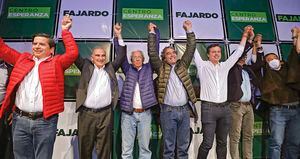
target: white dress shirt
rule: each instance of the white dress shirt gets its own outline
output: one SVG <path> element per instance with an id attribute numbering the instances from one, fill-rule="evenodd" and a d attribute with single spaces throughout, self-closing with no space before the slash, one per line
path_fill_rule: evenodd
<path id="1" fill-rule="evenodd" d="M 174 67 L 176 65 L 172 65 L 172 68 L 170 74 L 170 78 L 169 78 L 166 90 L 166 92 L 164 100 L 164 104 L 170 105 L 173 106 L 181 106 L 185 105 L 188 101 L 188 98 L 187 93 L 183 85 L 183 84 L 175 72 Z"/>
<path id="2" fill-rule="evenodd" d="M 142 107 L 142 103 L 140 94 L 140 90 L 138 82 L 136 82 L 136 83 L 133 99 L 133 108 L 141 109 Z"/>
<path id="3" fill-rule="evenodd" d="M 5 64 L 3 63 L 1 64 L 0 65 L 0 105 L 1 105 L 6 93 L 6 86 L 8 75 L 7 68 Z"/>
<path id="4" fill-rule="evenodd" d="M 197 70 L 200 82 L 200 99 L 204 101 L 212 102 L 217 103 L 221 103 L 227 101 L 227 89 L 228 81 L 227 83 L 228 72 L 237 61 L 242 54 L 245 46 L 239 45 L 237 50 L 224 62 L 221 62 L 215 65 L 210 61 L 203 61 L 199 53 L 197 52 L 195 53 L 194 58 L 197 68 Z"/>
<path id="5" fill-rule="evenodd" d="M 95 64 L 94 66 L 94 70 L 91 78 L 89 82 L 89 86 L 88 87 L 86 101 L 85 99 L 84 106 L 86 107 L 96 109 L 102 108 L 111 104 L 111 99 L 112 97 L 111 92 L 111 88 L 110 79 L 108 74 L 104 69 L 105 66 L 101 67 L 103 68 L 98 68 Z"/>
<path id="6" fill-rule="evenodd" d="M 241 89 L 243 93 L 243 95 L 240 100 L 240 102 L 249 102 L 251 99 L 251 87 L 250 78 L 248 72 L 244 70 L 242 70 L 242 77 L 243 81 L 241 85 Z"/>
<path id="7" fill-rule="evenodd" d="M 43 97 L 41 85 L 39 77 L 39 67 L 40 63 L 44 61 L 50 57 L 48 57 L 40 59 L 33 57 L 35 64 L 32 70 L 25 76 L 18 89 L 16 93 L 16 98 L 15 103 L 17 107 L 21 110 L 28 112 L 42 112 L 43 110 Z"/>

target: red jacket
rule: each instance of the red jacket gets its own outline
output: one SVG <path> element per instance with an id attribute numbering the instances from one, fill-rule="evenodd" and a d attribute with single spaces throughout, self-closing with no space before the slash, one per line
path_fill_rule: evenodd
<path id="1" fill-rule="evenodd" d="M 39 68 L 39 77 L 41 85 L 43 98 L 43 115 L 45 119 L 64 110 L 64 71 L 77 59 L 78 55 L 78 49 L 75 41 L 70 31 L 62 31 L 62 37 L 66 50 L 65 54 L 61 55 L 56 55 L 40 63 Z M 31 71 L 35 64 L 33 59 L 33 55 L 29 53 L 20 53 L 6 45 L 0 37 L 0 58 L 9 63 L 15 66 L 11 74 L 9 83 L 8 83 L 6 95 L 3 101 L 0 111 L 0 119 L 10 105 L 14 105 L 16 92 L 20 84 L 23 80 L 26 75 Z"/>

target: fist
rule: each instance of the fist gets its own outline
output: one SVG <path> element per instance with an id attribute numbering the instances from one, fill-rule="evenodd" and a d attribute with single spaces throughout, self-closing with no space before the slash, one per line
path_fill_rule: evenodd
<path id="1" fill-rule="evenodd" d="M 184 20 L 183 27 L 185 31 L 191 31 L 192 29 L 192 22 L 188 20 L 186 20 L 185 22 Z"/>
<path id="2" fill-rule="evenodd" d="M 246 25 L 248 26 L 244 27 L 244 31 L 243 34 L 249 36 L 247 37 L 251 36 L 250 37 L 253 36 L 254 36 L 254 28 L 250 25 Z"/>
<path id="3" fill-rule="evenodd" d="M 62 22 L 62 30 L 69 30 L 71 28 L 72 24 L 72 20 L 70 16 L 70 14 L 69 16 L 68 14 L 64 16 Z"/>
<path id="4" fill-rule="evenodd" d="M 293 27 L 291 30 L 292 33 L 292 37 L 296 37 L 300 35 L 300 27 Z"/>
<path id="5" fill-rule="evenodd" d="M 115 36 L 119 37 L 121 34 L 122 28 L 122 24 L 120 23 L 116 23 L 114 26 L 114 32 Z"/>
<path id="6" fill-rule="evenodd" d="M 149 33 L 150 32 L 154 32 L 156 27 L 157 27 L 155 24 L 151 23 L 149 23 L 148 28 Z"/>
<path id="7" fill-rule="evenodd" d="M 261 47 L 262 38 L 262 34 L 256 34 L 255 38 L 254 39 L 254 43 L 256 47 Z"/>

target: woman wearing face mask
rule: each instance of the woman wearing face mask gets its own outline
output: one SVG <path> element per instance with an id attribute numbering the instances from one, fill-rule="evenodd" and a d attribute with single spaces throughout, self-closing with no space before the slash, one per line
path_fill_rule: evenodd
<path id="1" fill-rule="evenodd" d="M 269 157 L 272 159 L 280 159 L 281 153 L 281 147 L 284 140 L 285 142 L 283 154 L 284 158 L 293 159 L 297 159 L 299 154 L 300 136 L 298 135 L 300 131 L 300 115 L 299 96 L 296 90 L 291 88 L 287 85 L 289 68 L 294 67 L 288 64 L 290 63 L 284 61 L 280 61 L 278 55 L 275 53 L 267 53 L 265 56 L 265 64 L 261 86 L 262 99 L 269 104 L 270 108 L 270 114 L 269 118 L 270 132 Z M 297 49 L 294 46 L 293 49 Z M 293 72 L 296 74 L 298 72 Z"/>

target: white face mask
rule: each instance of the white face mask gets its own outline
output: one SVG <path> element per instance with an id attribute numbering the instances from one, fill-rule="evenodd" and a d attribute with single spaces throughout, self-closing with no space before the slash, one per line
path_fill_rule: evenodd
<path id="1" fill-rule="evenodd" d="M 271 69 L 275 70 L 279 70 L 281 65 L 280 66 L 280 61 L 278 59 L 274 59 L 270 61 L 268 62 L 270 63 L 268 63 L 271 68 Z"/>

